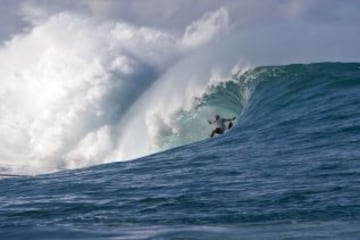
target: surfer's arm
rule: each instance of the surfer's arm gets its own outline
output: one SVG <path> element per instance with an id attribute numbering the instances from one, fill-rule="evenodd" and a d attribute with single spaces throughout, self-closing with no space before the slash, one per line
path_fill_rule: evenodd
<path id="1" fill-rule="evenodd" d="M 214 123 L 210 120 L 208 120 L 209 125 L 210 124 L 212 124 Z"/>

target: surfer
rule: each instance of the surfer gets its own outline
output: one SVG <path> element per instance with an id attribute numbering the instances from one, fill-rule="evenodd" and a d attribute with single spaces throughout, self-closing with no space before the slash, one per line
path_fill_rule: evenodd
<path id="1" fill-rule="evenodd" d="M 216 134 L 222 134 L 224 133 L 226 129 L 225 122 L 229 122 L 228 127 L 229 130 L 232 126 L 232 121 L 236 119 L 234 116 L 232 119 L 229 119 L 221 118 L 220 115 L 216 115 L 215 117 L 215 121 L 208 120 L 208 123 L 211 124 L 215 124 L 215 128 L 211 133 L 210 137 L 212 137 Z"/>

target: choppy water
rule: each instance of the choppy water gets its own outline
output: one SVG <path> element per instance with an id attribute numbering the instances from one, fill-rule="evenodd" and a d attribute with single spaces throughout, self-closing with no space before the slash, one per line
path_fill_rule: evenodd
<path id="1" fill-rule="evenodd" d="M 257 68 L 215 89 L 213 93 L 200 101 L 198 109 L 204 104 L 223 103 L 224 114 L 240 112 L 235 127 L 225 135 L 184 146 L 128 162 L 115 163 L 82 169 L 35 176 L 3 177 L 0 181 L 0 239 L 312 239 L 360 239 L 360 64 L 342 63 L 321 63 L 319 64 L 295 65 Z M 246 100 L 243 83 L 249 77 L 253 78 L 250 98 Z M 185 113 L 182 118 L 189 118 Z"/>

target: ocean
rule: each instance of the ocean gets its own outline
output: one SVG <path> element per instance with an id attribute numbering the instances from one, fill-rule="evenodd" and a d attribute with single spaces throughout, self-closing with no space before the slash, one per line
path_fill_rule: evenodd
<path id="1" fill-rule="evenodd" d="M 7 171 L 3 167 L 0 182 L 0 239 L 150 239 L 154 240 L 261 239 L 295 240 L 306 239 L 360 239 L 360 63 L 328 63 L 301 64 L 255 67 L 209 87 L 203 95 L 194 102 L 191 109 L 177 113 L 176 118 L 177 131 L 163 131 L 158 143 L 162 147 L 160 151 L 130 161 L 99 164 L 83 167 L 65 168 L 38 174 L 21 174 Z M 220 113 L 224 117 L 237 117 L 233 128 L 224 135 L 208 138 L 211 129 L 205 117 L 210 113 Z"/>

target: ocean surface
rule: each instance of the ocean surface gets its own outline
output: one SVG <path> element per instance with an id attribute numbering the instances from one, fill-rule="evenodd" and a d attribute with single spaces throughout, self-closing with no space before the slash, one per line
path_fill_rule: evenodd
<path id="1" fill-rule="evenodd" d="M 338 239 L 360 240 L 360 63 L 317 63 L 258 67 L 241 74 L 235 74 L 232 79 L 215 85 L 194 103 L 191 110 L 178 113 L 177 123 L 182 132 L 162 134 L 159 145 L 168 150 L 129 161 L 104 164 L 70 170 L 65 169 L 41 175 L 16 175 L 3 169 L 0 181 L 0 239 L 115 239 L 192 240 L 275 239 L 279 240 Z M 224 135 L 208 138 L 212 128 L 200 116 L 210 108 L 226 117 L 237 116 L 234 127 Z"/>

